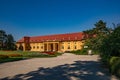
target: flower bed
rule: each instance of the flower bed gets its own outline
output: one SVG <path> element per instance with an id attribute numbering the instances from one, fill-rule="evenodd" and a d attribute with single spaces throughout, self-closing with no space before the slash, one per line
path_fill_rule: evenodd
<path id="1" fill-rule="evenodd" d="M 22 55 L 21 54 L 17 54 L 13 53 L 15 54 L 8 54 L 9 57 L 22 57 Z"/>
<path id="2" fill-rule="evenodd" d="M 6 59 L 10 57 L 6 55 L 0 55 L 0 59 Z"/>
<path id="3" fill-rule="evenodd" d="M 44 51 L 46 52 L 41 52 L 43 53 L 51 55 L 54 55 L 56 52 Z"/>

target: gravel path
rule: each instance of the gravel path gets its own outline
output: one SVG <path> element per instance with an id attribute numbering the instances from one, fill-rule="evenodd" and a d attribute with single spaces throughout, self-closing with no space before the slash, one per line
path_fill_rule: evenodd
<path id="1" fill-rule="evenodd" d="M 117 80 L 116 78 L 110 75 L 107 69 L 103 68 L 99 61 L 99 56 L 97 55 L 90 56 L 88 55 L 77 55 L 66 53 L 61 56 L 56 57 L 52 58 L 36 58 L 24 60 L 19 61 L 11 62 L 0 64 L 0 80 Z"/>

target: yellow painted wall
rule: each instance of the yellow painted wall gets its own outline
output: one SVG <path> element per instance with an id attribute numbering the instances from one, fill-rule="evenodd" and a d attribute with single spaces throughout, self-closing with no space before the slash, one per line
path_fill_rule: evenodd
<path id="1" fill-rule="evenodd" d="M 44 44 L 42 43 L 30 43 L 31 49 L 31 51 L 44 51 Z"/>
<path id="2" fill-rule="evenodd" d="M 23 46 L 23 51 L 25 51 L 25 44 L 24 43 L 16 43 L 17 49 L 18 50 L 20 46 L 20 44 Z"/>
<path id="3" fill-rule="evenodd" d="M 83 42 L 81 41 L 65 41 L 67 42 L 62 42 L 62 46 L 61 47 L 62 51 L 67 51 L 80 50 L 82 48 Z M 65 49 L 62 48 L 63 46 L 64 48 Z M 70 48 L 71 49 L 68 48 L 69 46 Z M 75 48 L 76 46 L 76 50 Z"/>
<path id="4" fill-rule="evenodd" d="M 67 51 L 80 50 L 81 49 L 83 44 L 84 44 L 84 41 L 66 41 L 64 42 L 50 42 L 36 43 L 30 43 L 31 49 L 30 51 L 44 51 L 44 44 L 51 43 L 58 43 L 60 47 L 59 46 L 59 51 L 63 51 L 61 52 Z M 17 50 L 19 48 L 20 44 L 21 43 L 16 43 L 17 47 Z M 22 45 L 24 48 L 25 51 L 25 45 L 23 42 Z M 67 48 L 70 47 L 70 49 Z M 76 45 L 76 50 L 75 48 Z M 63 47 L 64 47 L 64 48 L 63 49 Z"/>

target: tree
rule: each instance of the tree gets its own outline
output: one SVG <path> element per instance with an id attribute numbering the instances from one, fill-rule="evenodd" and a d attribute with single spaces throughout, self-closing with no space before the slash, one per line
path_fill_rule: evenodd
<path id="1" fill-rule="evenodd" d="M 7 39 L 7 35 L 5 31 L 4 30 L 0 30 L 0 49 L 4 49 L 6 47 Z"/>
<path id="2" fill-rule="evenodd" d="M 100 49 L 103 54 L 109 56 L 120 56 L 120 26 L 117 26 L 110 35 L 109 35 L 103 40 L 103 44 L 102 44 Z"/>
<path id="3" fill-rule="evenodd" d="M 16 47 L 14 39 L 12 35 L 13 34 L 8 34 L 8 36 L 4 30 L 0 30 L 0 50 L 15 50 Z"/>
<path id="4" fill-rule="evenodd" d="M 7 37 L 8 41 L 7 39 L 7 49 L 10 50 L 15 50 L 16 48 L 14 39 L 12 35 L 10 34 L 8 34 Z"/>
<path id="5" fill-rule="evenodd" d="M 106 22 L 103 22 L 102 20 L 98 20 L 100 21 L 96 22 L 96 24 L 94 24 L 95 26 L 94 30 L 95 34 L 104 34 L 106 31 Z"/>
<path id="6" fill-rule="evenodd" d="M 84 31 L 84 34 L 87 35 L 87 39 L 86 40 L 85 45 L 89 46 L 89 48 L 95 50 L 99 50 L 99 49 L 102 44 L 103 39 L 109 34 L 110 34 L 110 28 L 106 27 L 106 22 L 105 22 L 101 20 L 100 20 L 94 24 L 95 26 L 95 28 L 88 30 Z"/>

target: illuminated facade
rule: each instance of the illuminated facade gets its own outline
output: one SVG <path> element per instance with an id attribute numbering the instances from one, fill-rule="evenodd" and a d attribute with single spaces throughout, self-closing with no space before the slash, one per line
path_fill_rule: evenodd
<path id="1" fill-rule="evenodd" d="M 20 49 L 24 51 L 41 51 L 39 52 L 48 51 L 58 51 L 62 52 L 67 51 L 79 50 L 81 49 L 83 44 L 84 44 L 84 36 L 82 32 L 78 32 L 76 33 L 59 34 L 51 35 L 41 36 L 25 37 L 24 37 L 21 39 L 17 41 L 16 46 L 17 44 L 17 49 Z"/>

